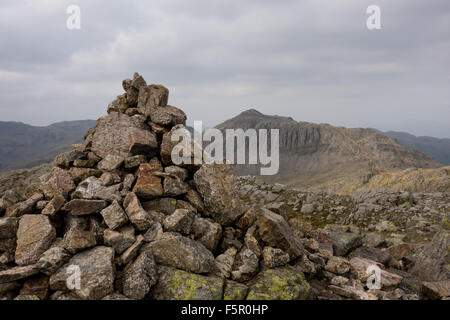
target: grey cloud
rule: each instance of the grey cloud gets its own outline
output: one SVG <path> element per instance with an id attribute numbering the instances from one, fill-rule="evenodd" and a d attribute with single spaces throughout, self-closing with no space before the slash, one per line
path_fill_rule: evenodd
<path id="1" fill-rule="evenodd" d="M 0 5 L 0 118 L 38 124 L 45 124 L 60 120 L 95 118 L 103 114 L 109 101 L 121 92 L 120 79 L 131 76 L 134 71 L 142 73 L 148 82 L 163 83 L 171 89 L 170 103 L 186 110 L 190 120 L 203 120 L 206 125 L 212 126 L 250 107 L 256 108 L 265 113 L 286 115 L 302 121 L 322 122 L 353 127 L 376 127 L 380 129 L 405 130 L 413 133 L 450 137 L 449 79 L 450 61 L 448 54 L 450 50 L 450 3 L 446 0 L 376 1 L 382 10 L 382 31 L 370 31 L 365 27 L 367 6 L 374 1 L 352 0 L 342 2 L 321 0 L 293 1 L 232 1 L 201 0 L 197 1 L 165 0 L 115 2 L 107 1 L 48 1 L 41 7 L 35 2 L 2 1 Z M 69 32 L 65 27 L 65 8 L 73 2 L 81 6 L 82 14 L 82 30 Z"/>

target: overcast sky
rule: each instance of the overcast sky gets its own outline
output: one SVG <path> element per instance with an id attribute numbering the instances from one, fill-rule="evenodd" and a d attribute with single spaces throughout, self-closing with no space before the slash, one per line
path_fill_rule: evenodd
<path id="1" fill-rule="evenodd" d="M 14 120 L 36 125 L 45 125 L 62 120 L 96 119 L 106 113 L 107 104 L 122 92 L 121 81 L 137 71 L 150 83 L 161 83 L 170 89 L 169 103 L 185 110 L 190 121 L 201 120 L 208 126 L 213 126 L 249 108 L 254 108 L 264 113 L 290 116 L 297 120 L 353 127 L 375 127 L 382 130 L 407 131 L 417 135 L 428 135 L 450 138 L 450 0 L 309 0 L 305 1 L 247 0 L 177 0 L 125 1 L 1 0 L 0 5 L 0 121 Z M 371 3 L 381 7 L 382 30 L 368 30 L 366 26 L 366 9 Z M 81 8 L 81 30 L 66 29 L 67 7 L 73 3 Z"/>

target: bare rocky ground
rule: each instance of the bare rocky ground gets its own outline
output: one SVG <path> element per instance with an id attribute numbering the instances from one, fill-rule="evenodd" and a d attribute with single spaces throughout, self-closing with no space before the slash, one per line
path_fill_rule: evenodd
<path id="1" fill-rule="evenodd" d="M 287 188 L 281 184 L 268 184 L 254 176 L 243 176 L 238 178 L 238 188 L 241 199 L 249 205 L 258 205 L 283 215 L 293 229 L 297 227 L 300 237 L 311 237 L 320 243 L 325 238 L 332 243 L 335 255 L 339 256 L 342 262 L 351 264 L 357 259 L 370 259 L 383 265 L 382 269 L 403 277 L 397 288 L 386 292 L 366 290 L 366 293 L 372 293 L 379 299 L 405 299 L 438 298 L 429 296 L 429 286 L 440 287 L 442 296 L 449 293 L 450 277 L 449 237 L 450 225 L 450 193 L 415 193 L 394 191 L 386 189 L 359 190 L 351 196 L 322 192 L 305 192 Z M 325 267 L 319 273 L 317 266 L 311 283 L 316 285 L 316 298 L 322 299 L 337 298 L 349 298 L 350 294 L 336 288 L 332 283 L 336 274 Z M 355 269 L 350 269 L 346 280 L 339 278 L 340 282 L 352 283 Z M 351 289 L 346 287 L 349 291 L 363 288 L 364 284 L 359 282 Z M 326 277 L 325 282 L 319 277 Z"/>
<path id="2" fill-rule="evenodd" d="M 187 117 L 180 109 L 167 105 L 169 91 L 161 85 L 149 85 L 136 73 L 133 78 L 122 81 L 125 92 L 108 106 L 108 115 L 99 119 L 96 127 L 88 131 L 83 143 L 55 158 L 51 170 L 29 185 L 4 191 L 0 201 L 0 298 L 8 300 L 50 299 L 55 300 L 195 299 L 228 300 L 282 299 L 289 300 L 320 299 L 403 299 L 449 299 L 449 255 L 448 194 L 412 194 L 379 190 L 355 193 L 352 197 L 320 193 L 304 193 L 258 182 L 253 178 L 237 178 L 229 165 L 173 165 L 171 154 L 177 142 L 172 140 L 174 131 L 184 127 Z M 373 277 L 369 270 L 375 271 L 380 284 L 378 289 L 370 289 Z"/>

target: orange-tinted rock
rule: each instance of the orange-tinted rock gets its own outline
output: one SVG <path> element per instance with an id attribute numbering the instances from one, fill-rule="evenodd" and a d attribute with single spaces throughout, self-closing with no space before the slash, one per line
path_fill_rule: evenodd
<path id="1" fill-rule="evenodd" d="M 163 169 L 160 163 L 155 161 L 151 161 L 150 163 L 141 164 L 137 172 L 138 178 L 134 187 L 133 192 L 139 197 L 146 199 L 151 199 L 160 196 L 162 196 L 164 192 L 162 184 L 161 178 L 155 175 L 156 172 L 163 172 Z"/>

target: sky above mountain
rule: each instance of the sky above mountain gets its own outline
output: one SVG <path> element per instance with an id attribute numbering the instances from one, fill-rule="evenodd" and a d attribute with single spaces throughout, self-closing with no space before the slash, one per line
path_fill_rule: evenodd
<path id="1" fill-rule="evenodd" d="M 149 83 L 162 83 L 170 89 L 169 103 L 185 110 L 190 121 L 199 120 L 211 127 L 249 108 L 254 108 L 266 114 L 278 114 L 292 117 L 296 120 L 354 127 L 375 127 L 381 130 L 407 131 L 414 134 L 450 138 L 450 2 L 446 0 L 351 0 L 341 1 L 327 0 L 285 1 L 251 0 L 243 1 L 193 0 L 112 1 L 62 0 L 23 1 L 1 0 L 0 8 L 0 121 L 14 120 L 37 125 L 44 125 L 63 120 L 94 119 L 103 115 L 109 102 L 122 92 L 120 81 L 139 71 Z M 81 30 L 70 30 L 66 27 L 67 7 L 74 4 L 81 9 Z M 381 30 L 368 30 L 366 9 L 373 3 L 381 8 Z"/>

